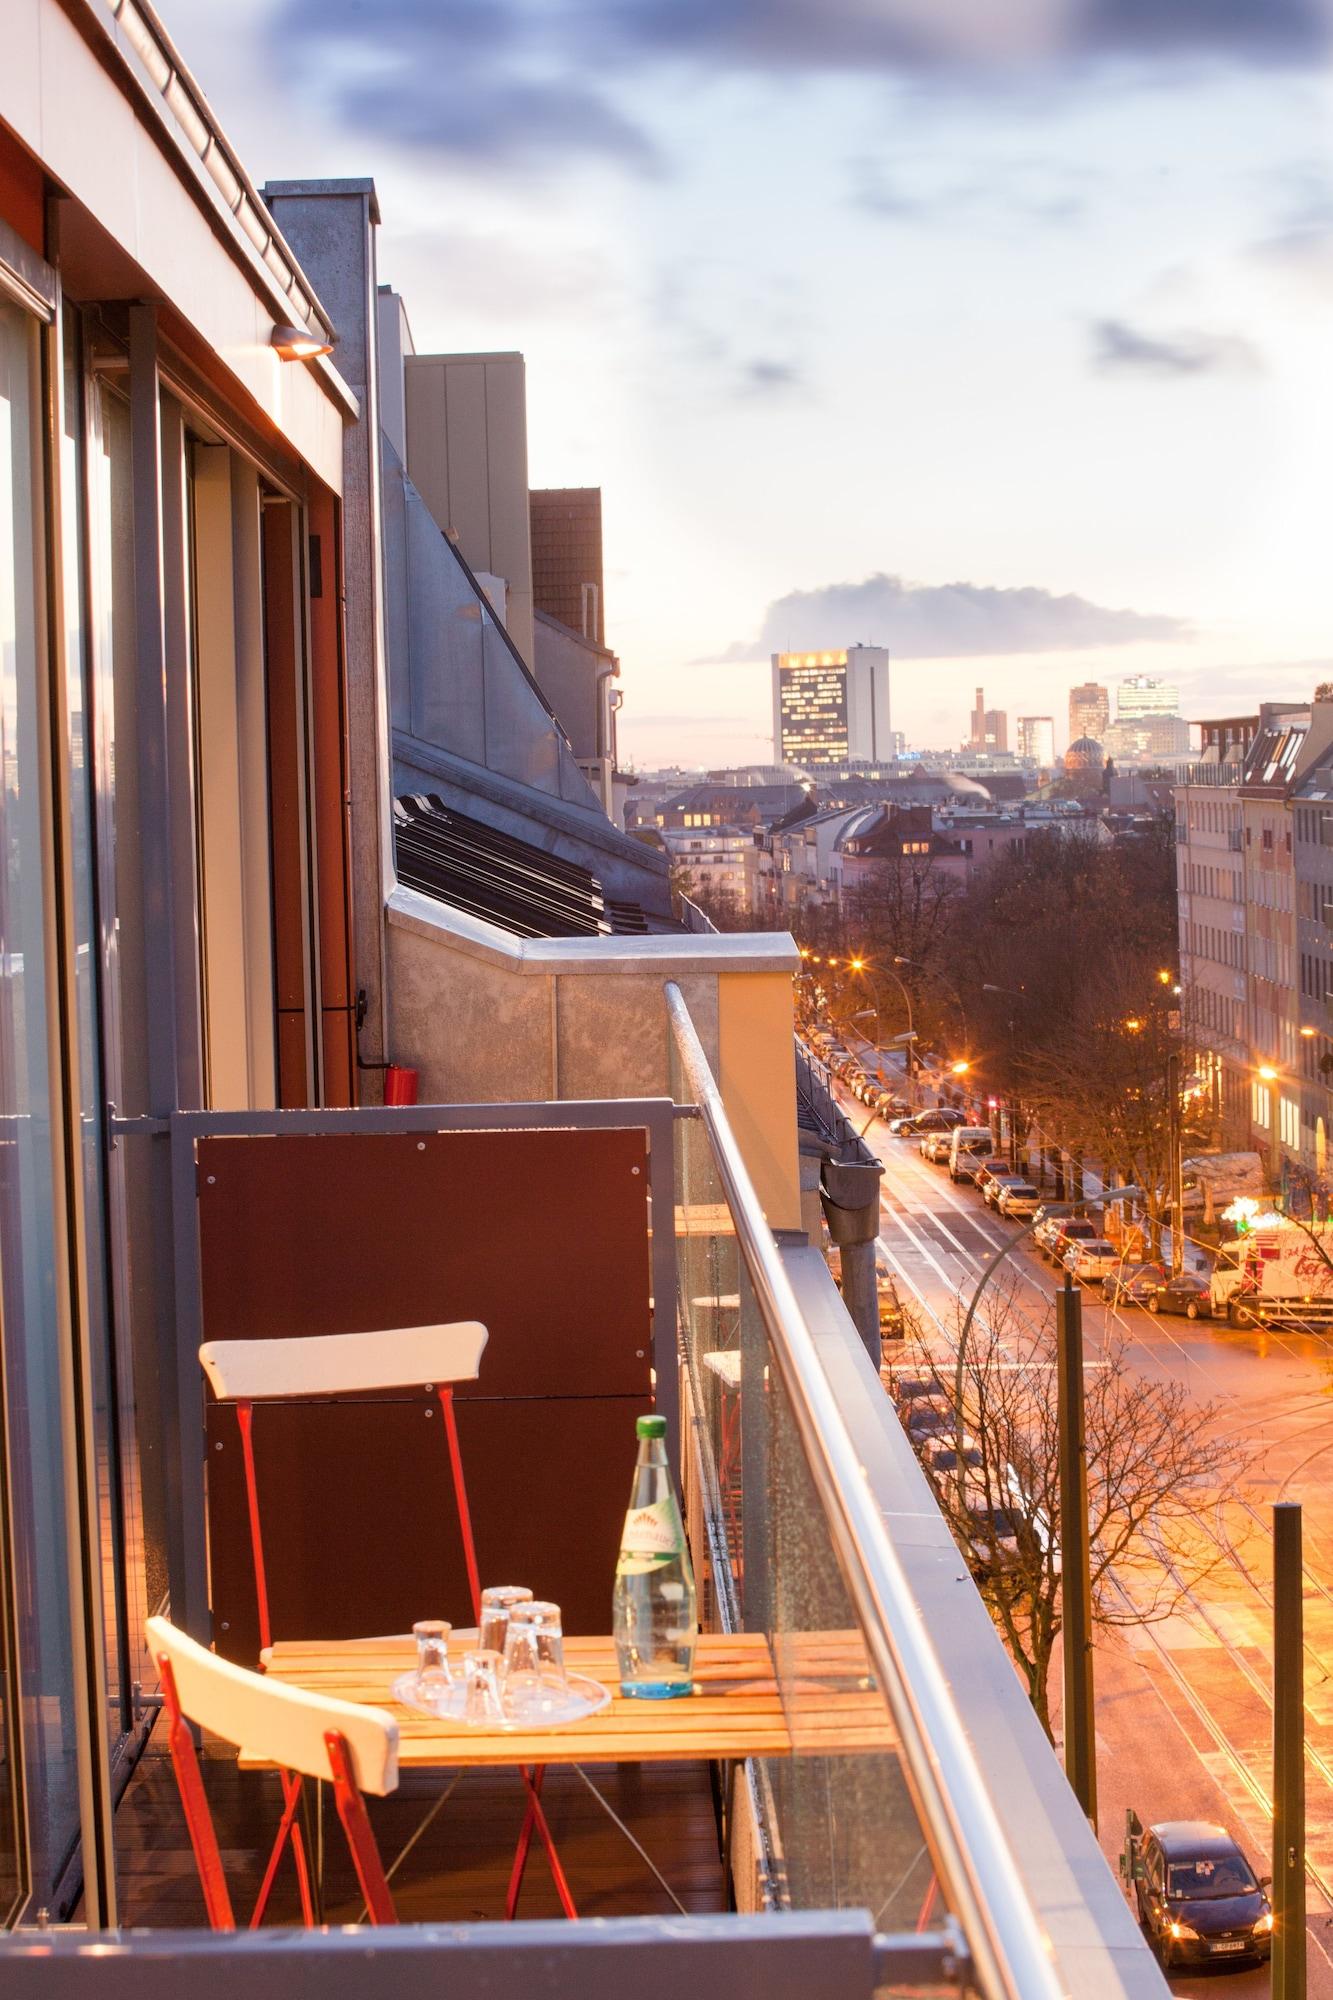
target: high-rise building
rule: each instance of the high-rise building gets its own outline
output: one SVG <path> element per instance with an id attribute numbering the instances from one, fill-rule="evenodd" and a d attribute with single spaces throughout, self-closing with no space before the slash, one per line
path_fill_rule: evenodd
<path id="1" fill-rule="evenodd" d="M 1069 739 L 1090 738 L 1099 742 L 1104 738 L 1110 719 L 1110 707 L 1108 690 L 1100 684 L 1088 682 L 1071 689 L 1069 697 Z"/>
<path id="2" fill-rule="evenodd" d="M 1144 716 L 1179 715 L 1179 690 L 1175 685 L 1147 676 L 1127 677 L 1119 683 L 1117 689 L 1117 722 L 1132 721 Z"/>
<path id="3" fill-rule="evenodd" d="M 1046 716 L 1023 716 L 1017 720 L 1017 747 L 1019 756 L 1032 759 L 1042 769 L 1050 769 L 1055 763 L 1054 719 Z"/>
<path id="4" fill-rule="evenodd" d="M 1104 748 L 1117 760 L 1169 759 L 1180 760 L 1188 757 L 1190 749 L 1191 723 L 1173 713 L 1165 714 L 1149 713 L 1130 719 L 1120 715 L 1105 733 Z"/>
<path id="5" fill-rule="evenodd" d="M 970 747 L 975 750 L 993 750 L 1008 751 L 1008 722 L 1006 713 L 997 709 L 986 709 L 984 699 L 984 690 L 977 687 L 975 704 L 970 723 Z"/>
<path id="6" fill-rule="evenodd" d="M 548 614 L 596 645 L 606 645 L 603 593 L 602 498 L 600 487 L 531 490 L 529 498 L 533 594 L 535 610 Z"/>
<path id="7" fill-rule="evenodd" d="M 776 762 L 810 767 L 833 766 L 886 759 L 893 754 L 890 728 L 889 652 L 884 648 L 856 644 L 846 650 L 772 655 L 773 729 Z"/>

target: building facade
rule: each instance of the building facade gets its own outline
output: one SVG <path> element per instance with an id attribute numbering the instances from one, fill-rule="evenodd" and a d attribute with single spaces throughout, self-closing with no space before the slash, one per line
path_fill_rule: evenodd
<path id="1" fill-rule="evenodd" d="M 1131 722 L 1143 717 L 1156 716 L 1179 716 L 1179 692 L 1176 686 L 1148 676 L 1130 676 L 1117 683 L 1116 722 Z"/>
<path id="2" fill-rule="evenodd" d="M 975 702 L 970 721 L 969 748 L 981 752 L 1008 752 L 1008 714 L 997 709 L 988 709 L 985 705 L 983 688 L 977 688 Z"/>
<path id="3" fill-rule="evenodd" d="M 533 489 L 529 495 L 533 595 L 535 608 L 599 646 L 605 646 L 604 574 L 601 488 Z"/>
<path id="4" fill-rule="evenodd" d="M 1054 718 L 1043 716 L 1018 717 L 1017 726 L 1017 750 L 1020 757 L 1031 760 L 1042 770 L 1050 770 L 1055 764 Z"/>
<path id="5" fill-rule="evenodd" d="M 1084 737 L 1101 742 L 1110 721 L 1110 703 L 1107 687 L 1089 681 L 1071 689 L 1069 697 L 1069 737 L 1071 741 Z"/>
<path id="6" fill-rule="evenodd" d="M 1318 699 L 1311 705 L 1264 703 L 1256 715 L 1204 722 L 1202 755 L 1175 791 L 1181 963 L 1185 1020 L 1222 1143 L 1262 1152 L 1276 1186 L 1295 1168 L 1310 1169 L 1326 1144 L 1329 1108 L 1325 1100 L 1323 900 L 1326 880 L 1333 896 L 1333 873 L 1324 859 L 1320 802 L 1333 734 L 1333 702 Z"/>
<path id="7" fill-rule="evenodd" d="M 771 656 L 774 762 L 812 769 L 888 759 L 892 754 L 888 649 L 858 645 L 839 651 Z"/>

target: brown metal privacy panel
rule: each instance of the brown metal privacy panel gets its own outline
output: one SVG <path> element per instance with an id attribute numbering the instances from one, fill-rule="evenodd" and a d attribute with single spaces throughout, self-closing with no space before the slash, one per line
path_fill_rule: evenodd
<path id="1" fill-rule="evenodd" d="M 459 1386 L 459 1429 L 483 1581 L 524 1581 L 564 1605 L 571 1630 L 606 1630 L 617 1540 L 634 1454 L 633 1417 L 652 1402 L 647 1134 L 639 1128 L 205 1137 L 196 1142 L 202 1338 L 302 1336 L 478 1318 L 490 1333 L 477 1382 Z M 471 1622 L 439 1404 L 412 1391 L 387 1397 L 263 1408 L 255 1414 L 255 1445 L 275 1637 L 338 1637 L 402 1629 L 423 1615 Z M 209 1562 L 214 1635 L 229 1657 L 255 1659 L 258 1628 L 234 1413 L 212 1407 L 207 1416 Z"/>

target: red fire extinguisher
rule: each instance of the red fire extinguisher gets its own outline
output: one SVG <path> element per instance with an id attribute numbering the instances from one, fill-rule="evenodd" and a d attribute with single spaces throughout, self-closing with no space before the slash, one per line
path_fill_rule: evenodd
<path id="1" fill-rule="evenodd" d="M 357 1047 L 357 1068 L 361 1071 L 381 1071 L 384 1077 L 384 1105 L 394 1107 L 414 1106 L 418 1101 L 419 1072 L 415 1068 L 390 1062 L 367 1061 L 361 1056 L 359 1042 L 360 1031 L 367 1011 L 367 996 L 364 987 L 358 991 L 355 1016 Z"/>
<path id="2" fill-rule="evenodd" d="M 389 1062 L 384 1067 L 384 1102 L 386 1106 L 410 1106 L 417 1104 L 419 1075 L 417 1069 Z"/>

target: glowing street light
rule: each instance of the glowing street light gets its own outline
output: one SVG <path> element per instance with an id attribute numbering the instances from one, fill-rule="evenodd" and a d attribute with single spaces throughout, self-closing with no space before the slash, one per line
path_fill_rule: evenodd
<path id="1" fill-rule="evenodd" d="M 956 1076 L 962 1076 L 970 1072 L 971 1064 L 966 1060 L 957 1060 L 950 1065 L 950 1073 Z"/>
<path id="2" fill-rule="evenodd" d="M 1261 1079 L 1267 1082 L 1276 1081 L 1279 1074 L 1278 1070 L 1269 1064 L 1263 1064 L 1258 1067 L 1258 1074 Z"/>

